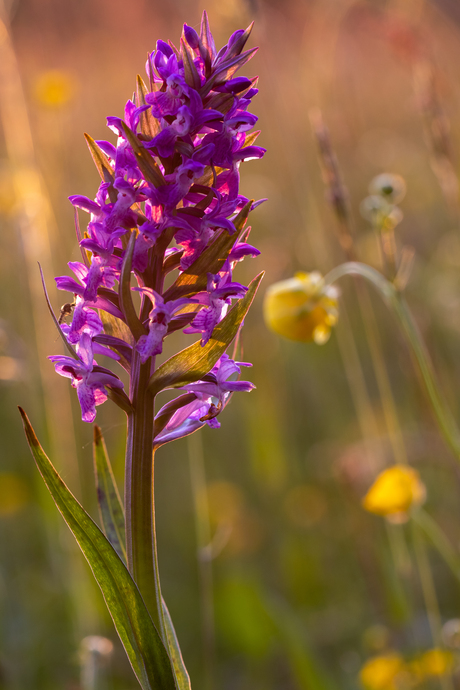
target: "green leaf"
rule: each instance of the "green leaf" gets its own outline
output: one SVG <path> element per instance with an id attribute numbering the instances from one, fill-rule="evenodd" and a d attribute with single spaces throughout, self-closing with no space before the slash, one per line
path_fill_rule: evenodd
<path id="1" fill-rule="evenodd" d="M 181 47 L 180 51 L 184 69 L 185 82 L 194 89 L 199 91 L 201 84 L 201 80 L 194 62 L 194 55 L 190 51 L 184 38 L 180 38 Z"/>
<path id="2" fill-rule="evenodd" d="M 215 327 L 211 338 L 205 346 L 201 346 L 200 341 L 188 347 L 166 361 L 158 368 L 149 381 L 149 387 L 153 395 L 166 388 L 176 388 L 199 380 L 211 370 L 238 332 L 239 328 L 247 313 L 263 276 L 263 271 L 250 283 L 248 291 L 244 297 L 240 299 L 219 324 Z"/>
<path id="3" fill-rule="evenodd" d="M 245 137 L 245 141 L 243 147 L 249 146 L 254 144 L 260 134 L 260 130 L 257 130 L 246 135 Z"/>
<path id="4" fill-rule="evenodd" d="M 59 510 L 75 537 L 101 589 L 119 636 L 123 644 L 135 674 L 143 690 L 177 690 L 168 654 L 154 625 L 138 589 L 129 572 L 111 544 L 72 494 L 55 469 L 41 447 L 24 411 L 19 407 L 30 448 L 38 468 Z"/>
<path id="5" fill-rule="evenodd" d="M 160 124 L 159 120 L 155 119 L 152 114 L 150 108 L 140 114 L 140 128 L 143 135 L 151 139 L 157 135 L 161 130 Z M 146 103 L 145 97 L 149 91 L 141 76 L 137 74 L 137 94 L 138 106 L 145 105 Z"/>
<path id="6" fill-rule="evenodd" d="M 210 92 L 215 85 L 221 84 L 230 79 L 235 73 L 238 70 L 252 58 L 259 48 L 256 47 L 228 60 L 224 60 L 221 65 L 206 82 L 200 90 L 200 94 L 203 98 Z"/>
<path id="7" fill-rule="evenodd" d="M 242 230 L 247 220 L 253 201 L 249 201 L 240 211 L 234 222 L 237 234 L 230 235 L 225 229 L 216 239 L 193 263 L 189 268 L 181 273 L 174 283 L 164 294 L 164 300 L 167 301 L 181 297 L 190 296 L 198 292 L 206 290 L 207 284 L 207 273 L 217 274 L 222 267 L 238 237 L 238 233 Z"/>
<path id="8" fill-rule="evenodd" d="M 109 158 L 106 155 L 99 147 L 93 138 L 89 134 L 84 133 L 85 138 L 92 157 L 98 171 L 103 182 L 109 182 L 110 184 L 108 191 L 111 202 L 114 203 L 117 201 L 117 193 L 113 186 L 114 178 L 113 168 L 110 164 Z"/>
<path id="9" fill-rule="evenodd" d="M 156 187 L 166 184 L 164 177 L 159 167 L 152 156 L 140 143 L 135 133 L 124 123 L 122 123 L 123 129 L 128 140 L 132 148 L 135 157 L 141 171 L 146 180 L 152 183 Z"/>
<path id="10" fill-rule="evenodd" d="M 162 602 L 165 626 L 170 652 L 171 658 L 174 668 L 178 686 L 178 690 L 191 690 L 190 678 L 184 662 L 173 623 L 166 604 L 162 597 Z"/>
<path id="11" fill-rule="evenodd" d="M 99 425 L 94 425 L 94 433 L 93 452 L 97 494 L 100 513 L 103 530 L 106 536 L 123 562 L 127 563 L 125 540 L 125 519 L 124 510 L 115 480 L 104 440 Z"/>

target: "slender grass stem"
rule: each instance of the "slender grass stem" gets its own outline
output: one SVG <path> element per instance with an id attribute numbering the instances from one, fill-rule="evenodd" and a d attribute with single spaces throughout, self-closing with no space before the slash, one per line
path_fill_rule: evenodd
<path id="1" fill-rule="evenodd" d="M 446 441 L 460 463 L 460 431 L 440 391 L 439 386 L 428 352 L 403 295 L 381 274 L 370 266 L 356 262 L 347 262 L 331 270 L 325 278 L 325 283 L 330 285 L 346 275 L 358 275 L 371 282 L 380 293 L 390 308 L 397 317 L 418 367 L 419 372 L 440 429 Z"/>
<path id="2" fill-rule="evenodd" d="M 460 582 L 460 556 L 452 546 L 444 533 L 430 515 L 424 509 L 419 509 L 413 512 L 412 518 L 420 527 L 433 546 L 436 548 L 456 579 Z"/>
<path id="3" fill-rule="evenodd" d="M 437 597 L 432 574 L 427 553 L 424 534 L 419 525 L 416 521 L 412 521 L 412 527 L 414 548 L 426 609 L 431 631 L 434 646 L 438 648 L 442 648 L 441 623 L 441 619 Z M 442 690 L 453 690 L 452 679 L 450 675 L 441 675 L 439 679 Z"/>
<path id="4" fill-rule="evenodd" d="M 341 317 L 344 327 L 337 332 L 337 338 L 341 357 L 344 365 L 345 373 L 356 412 L 361 433 L 370 453 L 374 451 L 370 444 L 372 439 L 376 439 L 379 435 L 379 429 L 373 408 L 370 399 L 363 370 L 361 364 L 358 351 L 346 310 L 341 309 Z"/>
<path id="5" fill-rule="evenodd" d="M 384 359 L 376 321 L 367 286 L 355 282 L 355 286 L 366 334 L 382 406 L 383 413 L 394 458 L 398 464 L 407 464 L 407 454 L 399 422 L 394 399 Z"/>

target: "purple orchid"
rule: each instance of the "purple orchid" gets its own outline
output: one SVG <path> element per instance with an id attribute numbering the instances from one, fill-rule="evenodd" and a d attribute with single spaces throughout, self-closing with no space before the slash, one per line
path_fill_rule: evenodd
<path id="1" fill-rule="evenodd" d="M 143 287 L 133 288 L 133 289 L 147 295 L 152 303 L 152 308 L 149 313 L 149 334 L 141 336 L 136 345 L 136 350 L 140 353 L 141 361 L 146 362 L 149 358 L 161 353 L 162 349 L 163 340 L 168 331 L 168 326 L 175 313 L 180 310 L 187 304 L 192 304 L 191 300 L 183 298 L 165 302 L 162 296 L 150 288 Z"/>
<path id="2" fill-rule="evenodd" d="M 240 376 L 240 366 L 253 366 L 248 363 L 234 361 L 228 355 L 224 354 L 204 380 L 182 387 L 189 393 L 193 393 L 195 398 L 177 409 L 162 429 L 155 437 L 155 445 L 159 446 L 176 439 L 181 438 L 192 433 L 206 424 L 212 428 L 219 428 L 220 424 L 217 418 L 228 402 L 232 393 L 238 391 L 249 392 L 256 387 L 250 381 L 228 380 L 234 375 Z M 160 419 L 168 405 L 166 405 L 157 414 L 156 419 Z M 179 397 L 186 400 L 188 396 L 184 395 Z"/>
<path id="3" fill-rule="evenodd" d="M 225 351 L 238 336 L 263 274 L 258 275 L 247 287 L 232 278 L 240 260 L 260 253 L 248 241 L 247 215 L 258 205 L 239 193 L 240 169 L 243 161 L 264 156 L 265 149 L 253 145 L 258 132 L 249 133 L 258 118 L 249 111 L 258 79 L 236 75 L 257 50 L 244 50 L 252 28 L 236 31 L 218 52 L 204 12 L 200 32 L 185 24 L 178 49 L 170 42 L 158 41 L 146 64 L 148 83 L 137 77 L 135 97 L 126 102 L 123 117 L 107 117 L 107 124 L 116 141 L 95 140 L 85 135 L 101 181 L 94 199 L 81 195 L 71 195 L 81 259 L 67 264 L 75 276 L 57 276 L 57 287 L 74 295 L 54 319 L 67 354 L 49 356 L 58 374 L 68 379 L 77 392 L 83 421 L 94 422 L 97 408 L 109 398 L 127 414 L 123 530 L 117 523 L 122 515 L 100 429 L 95 425 L 96 473 L 101 478 L 100 460 L 103 456 L 105 480 L 98 488 L 104 536 L 86 517 L 64 485 L 57 480 L 46 457 L 41 454 L 24 414 L 26 431 L 35 459 L 58 505 L 65 505 L 64 514 L 94 572 L 141 687 L 182 688 L 176 660 L 181 658 L 180 650 L 166 630 L 167 617 L 159 580 L 155 530 L 153 455 L 161 445 L 186 436 L 207 425 L 216 430 L 220 425 L 219 416 L 235 392 L 250 392 L 255 385 L 240 378 L 241 368 L 251 364 L 232 360 Z M 157 356 L 167 350 L 164 340 L 175 332 L 199 335 L 185 348 L 159 363 Z M 108 358 L 109 367 L 122 366 L 127 388 L 113 371 L 97 363 L 99 357 Z M 79 227 L 80 210 L 90 215 L 84 230 Z M 158 404 L 164 391 L 168 391 L 168 403 Z M 181 667 L 185 685 L 188 673 Z"/>
<path id="4" fill-rule="evenodd" d="M 196 301 L 206 306 L 206 308 L 200 310 L 192 322 L 189 328 L 184 329 L 184 333 L 203 333 L 201 342 L 202 346 L 206 345 L 212 335 L 214 328 L 227 312 L 229 305 L 231 305 L 231 298 L 242 298 L 247 291 L 247 287 L 240 284 L 231 282 L 231 276 L 228 271 L 224 275 L 216 274 L 218 275 L 208 274 L 207 279 L 207 291 L 196 295 Z"/>
<path id="5" fill-rule="evenodd" d="M 72 204 L 90 215 L 85 234 L 79 238 L 83 261 L 68 263 L 76 278 L 65 276 L 56 277 L 57 287 L 75 295 L 72 322 L 61 326 L 71 347 L 75 345 L 79 359 L 53 357 L 57 372 L 70 378 L 80 397 L 84 421 L 94 419 L 95 407 L 107 398 L 106 386 L 120 387 L 119 380 L 93 362 L 93 355 L 107 355 L 120 363 L 136 379 L 138 367 L 154 367 L 154 358 L 163 351 L 163 340 L 179 328 L 187 334 L 200 334 L 203 348 L 209 343 L 215 328 L 230 310 L 233 301 L 242 299 L 249 289 L 232 278 L 233 267 L 246 256 L 257 256 L 258 250 L 247 243 L 248 232 L 241 233 L 240 215 L 248 205 L 248 199 L 238 192 L 241 161 L 261 157 L 266 150 L 246 143 L 248 134 L 258 120 L 249 110 L 252 98 L 257 94 L 256 80 L 235 74 L 256 50 L 242 51 L 250 31 L 236 31 L 220 51 L 216 50 L 205 14 L 200 35 L 192 27 L 184 25 L 180 51 L 160 39 L 146 65 L 150 88 L 144 85 L 135 100 L 127 100 L 123 117 L 107 117 L 108 128 L 117 135 L 116 144 L 102 139 L 92 144 L 99 149 L 102 181 L 94 199 L 79 195 L 69 197 Z M 160 439 L 193 431 L 206 423 L 216 427 L 215 410 L 221 409 L 231 390 L 250 390 L 253 384 L 237 384 L 226 379 L 239 372 L 239 364 L 230 364 L 226 354 L 205 378 L 198 382 L 194 398 L 179 406 L 161 431 Z M 226 236 L 235 236 L 217 265 L 203 259 L 211 248 L 220 244 Z M 139 313 L 130 300 L 129 268 L 141 297 Z M 176 283 L 168 278 L 169 290 L 164 289 L 165 278 L 176 270 Z M 183 286 L 169 294 L 176 284 Z"/>

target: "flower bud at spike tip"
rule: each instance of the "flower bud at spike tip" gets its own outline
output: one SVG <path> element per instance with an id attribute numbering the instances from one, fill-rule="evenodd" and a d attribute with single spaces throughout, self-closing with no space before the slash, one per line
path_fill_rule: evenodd
<path id="1" fill-rule="evenodd" d="M 303 342 L 309 342 L 313 341 L 318 344 L 324 344 L 329 339 L 331 327 L 336 324 L 338 317 L 338 292 L 336 288 L 331 286 L 325 286 L 323 278 L 318 271 L 310 273 L 298 272 L 293 278 L 273 284 L 266 292 L 264 303 L 264 316 L 266 323 L 271 330 L 291 340 Z"/>
<path id="2" fill-rule="evenodd" d="M 363 499 L 362 504 L 367 511 L 386 517 L 391 520 L 401 522 L 408 519 L 408 514 L 412 507 L 420 505 L 424 502 L 426 495 L 426 490 L 418 472 L 414 469 L 405 465 L 395 465 L 380 473 Z"/>

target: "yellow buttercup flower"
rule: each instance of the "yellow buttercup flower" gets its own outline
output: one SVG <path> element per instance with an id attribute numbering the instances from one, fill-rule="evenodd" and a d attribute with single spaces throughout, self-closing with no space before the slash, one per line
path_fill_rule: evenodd
<path id="1" fill-rule="evenodd" d="M 264 315 L 266 323 L 273 331 L 291 340 L 305 342 L 313 341 L 318 344 L 323 344 L 329 339 L 331 327 L 336 324 L 338 317 L 338 293 L 336 288 L 332 286 L 325 286 L 323 277 L 319 272 L 315 271 L 311 273 L 298 272 L 293 278 L 275 283 L 266 292 L 264 303 Z"/>
<path id="2" fill-rule="evenodd" d="M 392 518 L 407 519 L 407 513 L 413 506 L 422 504 L 425 499 L 426 490 L 417 471 L 405 465 L 395 465 L 380 473 L 365 496 L 362 502 L 363 507 L 370 512 Z"/>
<path id="3" fill-rule="evenodd" d="M 397 680 L 398 675 L 404 672 L 405 666 L 403 658 L 397 652 L 389 652 L 387 653 L 373 657 L 365 662 L 360 671 L 359 677 L 362 684 L 366 690 L 397 690 L 398 687 Z"/>
<path id="4" fill-rule="evenodd" d="M 63 106 L 71 101 L 75 93 L 75 79 L 68 73 L 61 70 L 49 70 L 40 74 L 36 80 L 35 87 L 35 96 L 39 103 L 51 108 L 58 108 Z"/>
<path id="5" fill-rule="evenodd" d="M 452 670 L 454 662 L 454 657 L 451 651 L 438 648 L 434 648 L 425 652 L 413 660 L 411 664 L 411 669 L 415 674 L 421 678 L 430 677 L 439 677 L 450 674 Z"/>

